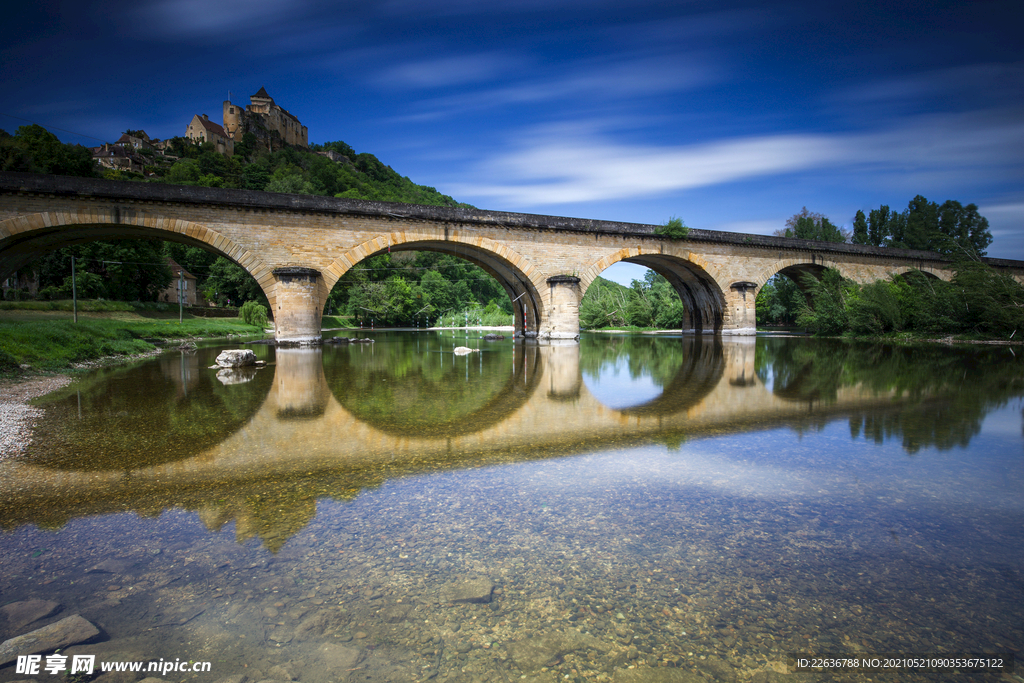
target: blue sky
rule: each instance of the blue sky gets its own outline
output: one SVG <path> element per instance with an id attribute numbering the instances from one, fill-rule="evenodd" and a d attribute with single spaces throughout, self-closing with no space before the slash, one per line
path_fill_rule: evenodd
<path id="1" fill-rule="evenodd" d="M 26 119 L 89 137 L 54 130 L 62 140 L 92 145 L 138 127 L 159 138 L 180 135 L 197 112 L 219 121 L 223 99 L 243 104 L 262 86 L 308 127 L 311 142 L 343 140 L 359 152 L 369 151 L 403 175 L 482 208 L 647 223 L 682 217 L 690 227 L 769 234 L 804 206 L 848 227 L 856 211 L 887 205 L 902 210 L 913 196 L 977 203 L 996 237 L 988 255 L 1024 260 L 1024 7 L 1019 0 L 872 2 L 631 2 L 532 0 L 487 3 L 477 0 L 326 2 L 318 0 L 102 0 L 30 3 L 7 11 L 2 28 L 1 127 L 12 132 Z"/>

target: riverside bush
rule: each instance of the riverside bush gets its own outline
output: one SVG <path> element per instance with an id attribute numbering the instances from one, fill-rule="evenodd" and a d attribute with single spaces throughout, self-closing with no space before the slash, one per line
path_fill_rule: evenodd
<path id="1" fill-rule="evenodd" d="M 268 320 L 267 309 L 262 305 L 254 301 L 248 301 L 243 305 L 239 311 L 239 316 L 246 324 L 263 329 L 267 324 Z"/>

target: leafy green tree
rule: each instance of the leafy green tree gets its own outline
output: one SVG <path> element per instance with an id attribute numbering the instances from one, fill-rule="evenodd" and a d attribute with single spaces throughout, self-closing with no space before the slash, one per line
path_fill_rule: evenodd
<path id="1" fill-rule="evenodd" d="M 768 280 L 758 293 L 755 303 L 757 321 L 758 325 L 788 326 L 795 325 L 799 314 L 806 302 L 806 298 L 797 285 L 792 279 L 779 273 Z"/>
<path id="2" fill-rule="evenodd" d="M 847 242 L 848 235 L 822 214 L 810 211 L 804 206 L 801 211 L 788 219 L 786 223 L 786 227 L 775 232 L 777 236 L 810 240 L 832 242 Z"/>
<path id="3" fill-rule="evenodd" d="M 803 307 L 797 322 L 816 334 L 823 335 L 839 335 L 847 330 L 849 322 L 847 304 L 847 299 L 856 287 L 854 283 L 842 277 L 838 270 L 828 268 L 823 271 L 819 280 L 810 274 L 803 275 L 804 289 L 808 292 L 811 303 Z"/>
<path id="4" fill-rule="evenodd" d="M 202 291 L 207 299 L 224 305 L 235 306 L 240 306 L 249 301 L 253 301 L 269 308 L 269 303 L 256 280 L 242 267 L 225 258 L 219 257 L 209 266 L 209 273 L 201 286 Z"/>
<path id="5" fill-rule="evenodd" d="M 12 136 L 4 131 L 0 131 L 0 170 L 89 177 L 98 176 L 98 169 L 88 149 L 80 145 L 70 145 L 62 143 L 56 136 L 37 124 L 18 127 L 16 134 Z"/>
<path id="6" fill-rule="evenodd" d="M 990 336 L 1009 338 L 1024 329 L 1024 287 L 1011 276 L 980 262 L 965 261 L 958 264 L 952 285 L 963 291 L 963 317 L 964 327 L 971 331 Z"/>
<path id="7" fill-rule="evenodd" d="M 938 205 L 920 195 L 916 195 L 910 202 L 906 214 L 906 227 L 901 241 L 892 245 L 903 248 L 921 250 L 929 250 L 932 246 L 938 232 Z"/>
<path id="8" fill-rule="evenodd" d="M 992 240 L 987 219 L 980 215 L 975 204 L 964 206 L 959 201 L 947 200 L 941 206 L 917 194 L 909 203 L 907 209 L 902 212 L 892 211 L 886 204 L 868 213 L 867 221 L 867 240 L 861 243 L 899 248 L 929 250 L 957 258 L 975 259 L 984 255 Z"/>
<path id="9" fill-rule="evenodd" d="M 620 327 L 627 324 L 626 311 L 629 301 L 629 289 L 606 279 L 597 277 L 590 285 L 585 293 L 580 305 L 580 318 L 581 326 L 590 329 L 596 329 Z"/>
<path id="10" fill-rule="evenodd" d="M 871 244 L 869 234 L 869 230 L 866 216 L 862 210 L 858 210 L 855 215 L 853 223 L 853 228 L 852 243 L 863 245 Z"/>
<path id="11" fill-rule="evenodd" d="M 201 174 L 199 163 L 194 159 L 183 158 L 175 162 L 164 177 L 165 182 L 176 184 L 194 184 L 198 182 Z"/>
<path id="12" fill-rule="evenodd" d="M 977 206 L 972 203 L 965 206 L 954 200 L 947 200 L 938 209 L 938 221 L 937 232 L 931 246 L 934 250 L 955 258 L 960 257 L 975 259 L 986 254 L 986 250 L 993 240 L 987 219 L 979 214 Z"/>
<path id="13" fill-rule="evenodd" d="M 97 241 L 50 251 L 31 265 L 38 272 L 42 289 L 53 287 L 70 292 L 71 258 L 76 258 L 76 271 L 80 273 L 92 273 L 103 284 L 98 292 L 95 287 L 87 286 L 87 291 L 97 297 L 114 300 L 131 301 L 154 301 L 160 292 L 171 283 L 172 275 L 168 267 L 159 242 L 148 240 L 119 240 L 115 241 Z M 86 280 L 82 282 L 95 282 L 95 280 Z"/>

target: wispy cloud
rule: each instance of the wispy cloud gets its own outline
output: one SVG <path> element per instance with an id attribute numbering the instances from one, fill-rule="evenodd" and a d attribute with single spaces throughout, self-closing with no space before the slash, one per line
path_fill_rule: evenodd
<path id="1" fill-rule="evenodd" d="M 754 176 L 798 170 L 825 164 L 838 155 L 845 154 L 840 142 L 824 136 L 791 135 L 740 139 L 684 147 L 666 148 L 620 145 L 596 138 L 584 137 L 537 140 L 527 149 L 490 160 L 483 166 L 486 177 L 508 179 L 508 184 L 465 184 L 451 189 L 459 196 L 494 198 L 515 205 L 570 203 L 644 196 L 717 184 Z"/>
<path id="2" fill-rule="evenodd" d="M 547 73 L 542 65 L 534 68 L 528 79 L 518 80 L 496 87 L 467 90 L 453 95 L 423 100 L 417 106 L 420 111 L 401 118 L 426 120 L 462 115 L 469 111 L 552 102 L 558 103 L 559 110 L 573 103 L 600 103 L 604 107 L 610 102 L 631 98 L 636 99 L 668 93 L 679 93 L 717 82 L 723 74 L 714 60 L 693 56 L 683 58 L 664 56 L 641 56 L 607 62 L 599 60 L 580 63 L 568 68 L 560 65 L 555 76 Z"/>
<path id="3" fill-rule="evenodd" d="M 206 0 L 155 0 L 138 5 L 132 13 L 145 22 L 146 31 L 177 38 L 182 37 L 205 38 L 217 35 L 243 38 L 246 31 L 279 25 L 283 20 L 289 23 L 304 10 L 303 3 L 293 0 L 217 0 L 213 2 Z"/>
<path id="4" fill-rule="evenodd" d="M 377 79 L 390 87 L 434 88 L 488 81 L 507 73 L 521 64 L 523 60 L 519 57 L 506 52 L 495 52 L 460 55 L 406 62 L 387 69 L 378 75 Z"/>
<path id="5" fill-rule="evenodd" d="M 525 206 L 598 201 L 648 196 L 757 178 L 820 169 L 838 170 L 861 169 L 882 178 L 889 174 L 970 173 L 973 178 L 1023 172 L 1018 150 L 1024 149 L 1024 116 L 1019 112 L 998 111 L 948 116 L 919 117 L 887 130 L 867 133 L 811 134 L 784 134 L 737 138 L 687 146 L 664 147 L 620 144 L 607 134 L 579 133 L 573 124 L 535 134 L 521 147 L 481 162 L 473 175 L 482 179 L 449 188 L 457 196 L 498 200 L 506 205 Z"/>
<path id="6" fill-rule="evenodd" d="M 1024 62 L 991 62 L 964 65 L 903 75 L 897 78 L 872 80 L 837 93 L 836 98 L 842 105 L 902 105 L 921 106 L 923 102 L 938 100 L 944 107 L 963 108 L 976 108 L 993 105 L 999 102 L 1019 102 L 1020 94 L 1024 89 Z"/>

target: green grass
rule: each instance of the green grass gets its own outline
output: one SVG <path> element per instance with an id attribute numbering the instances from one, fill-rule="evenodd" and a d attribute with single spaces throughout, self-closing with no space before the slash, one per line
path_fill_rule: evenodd
<path id="1" fill-rule="evenodd" d="M 323 329 L 358 327 L 358 324 L 352 316 L 332 315 L 324 315 L 322 318 L 321 325 Z"/>
<path id="2" fill-rule="evenodd" d="M 73 301 L 67 300 L 44 301 L 40 300 L 30 300 L 28 301 L 0 301 L 0 310 L 15 311 L 73 311 Z M 134 305 L 128 302 L 99 300 L 80 300 L 77 308 L 81 312 L 105 312 L 124 311 L 129 312 L 135 310 Z"/>
<path id="3" fill-rule="evenodd" d="M 157 348 L 150 340 L 223 337 L 229 334 L 261 335 L 263 331 L 248 325 L 236 318 L 186 318 L 181 324 L 175 319 L 152 319 L 125 312 L 116 318 L 102 317 L 103 313 L 81 316 L 77 324 L 69 318 L 57 317 L 52 313 L 20 309 L 0 316 L 0 373 L 16 372 L 21 364 L 28 364 L 33 370 L 48 371 L 68 370 L 73 364 L 108 356 L 131 355 L 147 352 Z"/>

